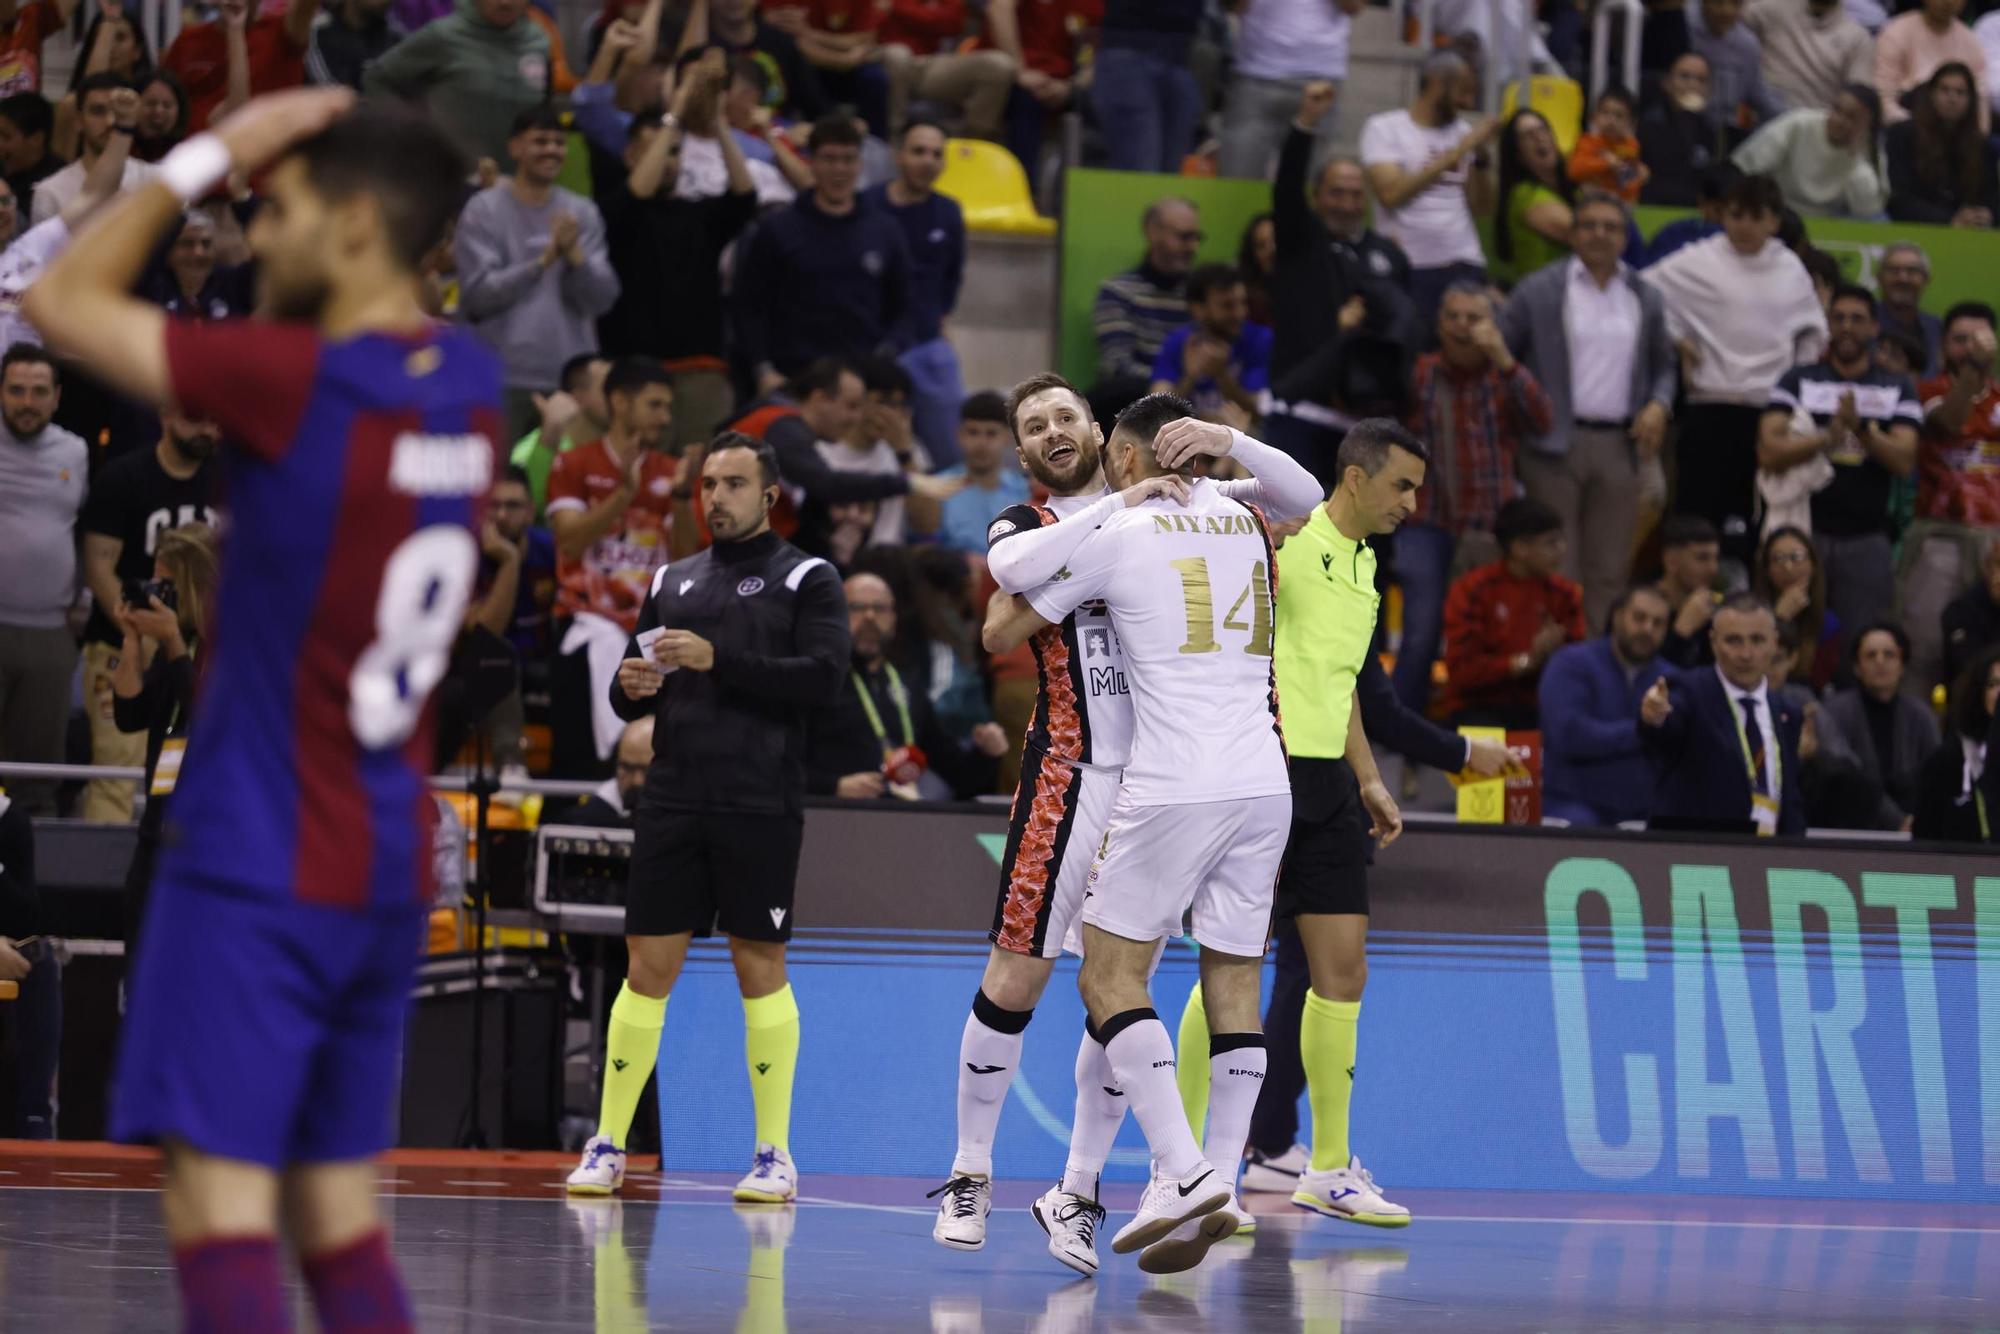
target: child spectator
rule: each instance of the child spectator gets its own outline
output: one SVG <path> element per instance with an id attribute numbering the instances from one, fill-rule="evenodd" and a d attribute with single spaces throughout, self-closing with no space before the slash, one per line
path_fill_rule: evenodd
<path id="1" fill-rule="evenodd" d="M 1591 118 L 1588 132 L 1580 136 L 1568 160 L 1569 177 L 1573 186 L 1595 186 L 1615 194 L 1629 204 L 1636 203 L 1651 173 L 1641 158 L 1640 142 L 1635 133 L 1637 113 L 1635 99 L 1626 89 L 1613 85 L 1600 94 Z"/>

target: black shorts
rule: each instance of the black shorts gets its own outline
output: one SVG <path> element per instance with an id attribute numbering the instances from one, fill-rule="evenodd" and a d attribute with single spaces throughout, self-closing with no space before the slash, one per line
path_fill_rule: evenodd
<path id="1" fill-rule="evenodd" d="M 1358 783 L 1345 760 L 1294 758 L 1290 761 L 1293 801 L 1292 825 L 1276 893 L 1277 916 L 1287 919 L 1306 914 L 1363 915 L 1368 914 L 1367 867 L 1372 857 L 1368 818 L 1360 800 Z"/>
<path id="2" fill-rule="evenodd" d="M 803 816 L 717 814 L 651 808 L 642 794 L 634 817 L 635 838 L 626 896 L 626 935 L 724 934 L 741 939 L 776 942 L 789 941 L 794 925 L 792 912 L 803 831 Z"/>

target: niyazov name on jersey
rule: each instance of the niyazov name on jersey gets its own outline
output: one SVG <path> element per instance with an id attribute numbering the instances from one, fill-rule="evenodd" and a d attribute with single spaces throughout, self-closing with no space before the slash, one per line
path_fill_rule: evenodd
<path id="1" fill-rule="evenodd" d="M 417 495 L 481 495 L 491 486 L 494 448 L 487 438 L 478 434 L 438 435 L 403 433 L 394 442 L 389 485 L 399 492 Z"/>
<path id="2" fill-rule="evenodd" d="M 1254 519 L 1246 514 L 1218 515 L 1157 514 L 1153 516 L 1154 532 L 1180 532 L 1210 535 L 1252 535 L 1260 531 Z"/>

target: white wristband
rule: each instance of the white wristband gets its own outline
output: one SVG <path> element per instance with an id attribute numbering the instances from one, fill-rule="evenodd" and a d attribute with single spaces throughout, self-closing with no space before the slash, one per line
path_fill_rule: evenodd
<path id="1" fill-rule="evenodd" d="M 227 146 L 213 133 L 203 133 L 185 141 L 169 152 L 159 164 L 157 179 L 184 204 L 191 204 L 205 196 L 228 176 L 232 161 Z"/>

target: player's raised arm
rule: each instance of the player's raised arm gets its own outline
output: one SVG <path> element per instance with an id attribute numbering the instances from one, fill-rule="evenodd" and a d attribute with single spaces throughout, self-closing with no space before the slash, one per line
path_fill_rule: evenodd
<path id="1" fill-rule="evenodd" d="M 187 205 L 207 194 L 234 170 L 253 174 L 292 145 L 324 128 L 352 105 L 353 93 L 345 88 L 291 89 L 253 100 L 210 132 L 184 142 L 163 159 L 158 177 L 103 210 L 25 294 L 22 311 L 54 351 L 81 361 L 121 392 L 154 405 L 164 404 L 173 397 L 164 334 L 167 316 L 160 308 L 129 294 L 163 233 Z"/>
<path id="2" fill-rule="evenodd" d="M 1252 475 L 1250 480 L 1218 483 L 1224 495 L 1260 506 L 1273 522 L 1304 516 L 1325 499 L 1325 490 L 1311 472 L 1283 451 L 1225 425 L 1187 418 L 1163 426 L 1155 443 L 1156 455 L 1164 468 L 1175 469 L 1198 455 L 1232 457 Z"/>

